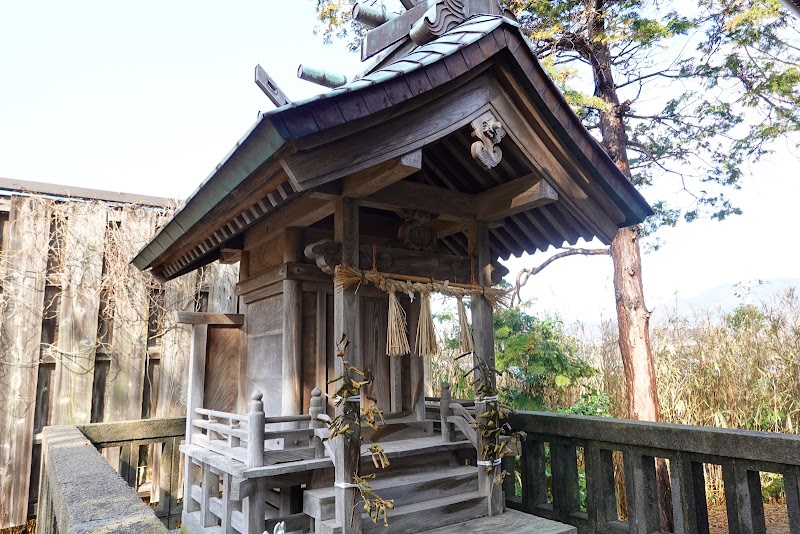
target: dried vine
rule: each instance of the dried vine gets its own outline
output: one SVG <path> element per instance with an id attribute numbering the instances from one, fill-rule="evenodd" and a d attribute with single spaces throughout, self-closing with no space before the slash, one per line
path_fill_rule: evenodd
<path id="1" fill-rule="evenodd" d="M 473 380 L 472 384 L 475 388 L 476 400 L 485 399 L 486 412 L 476 415 L 476 419 L 472 426 L 483 439 L 484 446 L 479 451 L 481 465 L 484 467 L 486 474 L 491 474 L 494 466 L 499 464 L 506 455 L 515 454 L 515 447 L 510 446 L 519 442 L 521 432 L 511 432 L 511 427 L 507 420 L 516 410 L 507 402 L 500 400 L 495 383 L 490 377 L 500 376 L 503 374 L 478 357 L 474 367 L 464 374 L 464 377 L 478 375 Z M 509 473 L 502 469 L 493 480 L 493 485 L 500 485 Z M 474 354 L 470 352 L 460 355 L 455 359 L 460 359 Z"/>
<path id="2" fill-rule="evenodd" d="M 344 333 L 337 345 L 337 357 L 342 358 L 344 371 L 328 383 L 340 382 L 334 394 L 334 405 L 339 413 L 333 418 L 322 418 L 329 431 L 326 441 L 338 436 L 348 439 L 352 438 L 355 429 L 364 424 L 374 430 L 378 429 L 378 422 L 385 423 L 382 411 L 378 408 L 376 399 L 365 395 L 368 404 L 364 408 L 360 408 L 361 390 L 373 382 L 373 374 L 361 370 L 346 359 L 346 352 L 350 344 Z M 381 498 L 373 489 L 368 480 L 375 479 L 375 474 L 360 476 L 357 467 L 353 475 L 353 483 L 358 491 L 364 505 L 363 510 L 376 525 L 382 516 L 384 525 L 388 527 L 388 510 L 395 508 L 393 500 Z M 391 464 L 381 445 L 375 443 L 368 448 L 375 469 L 384 469 Z M 362 443 L 360 431 L 358 437 L 359 450 Z"/>

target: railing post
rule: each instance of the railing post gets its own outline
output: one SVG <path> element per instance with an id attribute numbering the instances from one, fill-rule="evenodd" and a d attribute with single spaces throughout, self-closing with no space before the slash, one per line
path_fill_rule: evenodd
<path id="1" fill-rule="evenodd" d="M 655 465 L 655 457 L 645 455 L 633 448 L 626 448 L 623 452 L 623 459 L 626 482 L 626 491 L 630 529 L 632 533 L 648 534 L 660 529 L 658 501 L 658 490 L 656 482 Z"/>
<path id="2" fill-rule="evenodd" d="M 729 531 L 733 534 L 765 534 L 766 530 L 759 471 L 753 471 L 733 459 L 732 461 L 722 466 L 729 526 Z"/>
<path id="3" fill-rule="evenodd" d="M 262 400 L 263 396 L 261 392 L 256 390 L 251 396 L 250 410 L 248 414 L 248 448 L 247 463 L 248 467 L 259 467 L 264 465 L 264 448 L 265 416 L 264 409 Z"/>
<path id="4" fill-rule="evenodd" d="M 240 425 L 238 421 L 232 420 L 231 419 L 229 429 L 230 429 L 229 440 L 229 447 L 233 449 L 238 447 L 242 444 L 240 438 L 234 435 L 234 431 L 240 430 Z"/>
<path id="5" fill-rule="evenodd" d="M 455 441 L 455 432 L 454 425 L 448 422 L 448 418 L 453 413 L 450 407 L 451 399 L 450 383 L 446 382 L 442 382 L 441 388 L 440 411 L 441 428 L 442 438 L 444 442 L 451 442 Z"/>
<path id="6" fill-rule="evenodd" d="M 309 429 L 323 428 L 324 423 L 316 418 L 326 412 L 325 411 L 325 401 L 321 395 L 321 391 L 318 387 L 314 387 L 311 393 L 311 396 L 309 412 L 311 419 L 309 423 Z M 324 458 L 324 450 L 321 438 L 315 435 L 311 438 L 315 451 L 315 458 Z"/>
<path id="7" fill-rule="evenodd" d="M 250 410 L 248 416 L 248 467 L 259 467 L 264 465 L 264 448 L 265 416 L 262 399 L 262 393 L 256 390 L 251 396 Z M 267 490 L 264 478 L 254 479 L 252 492 L 247 498 L 247 532 L 262 533 L 265 528 L 266 496 Z"/>
<path id="8" fill-rule="evenodd" d="M 800 468 L 793 466 L 787 469 L 783 474 L 787 508 L 790 526 L 796 532 L 800 532 L 800 485 L 797 483 L 800 482 Z"/>
<path id="9" fill-rule="evenodd" d="M 674 518 L 675 534 L 708 534 L 709 530 L 704 471 L 702 463 L 691 461 L 691 457 L 679 452 L 676 456 L 670 458 L 670 474 L 673 497 Z"/>
<path id="10" fill-rule="evenodd" d="M 572 445 L 564 445 L 550 441 L 552 485 L 553 509 L 558 520 L 565 519 L 568 515 L 580 511 L 580 497 L 579 493 L 576 446 Z"/>
<path id="11" fill-rule="evenodd" d="M 516 467 L 516 454 L 508 454 L 502 458 L 501 469 L 507 474 L 503 480 L 502 489 L 505 495 L 505 499 L 507 500 L 511 499 L 516 500 L 516 477 L 515 473 Z M 518 451 L 518 444 L 509 443 L 510 448 L 512 446 Z"/>
<path id="12" fill-rule="evenodd" d="M 613 459 L 613 451 L 605 449 L 601 449 L 595 446 L 586 446 L 584 450 L 584 455 L 586 478 L 586 501 L 587 511 L 591 525 L 595 528 L 600 528 L 608 522 L 618 520 Z"/>
<path id="13" fill-rule="evenodd" d="M 540 441 L 534 441 L 531 437 L 522 442 L 522 460 L 521 464 L 522 492 L 522 501 L 524 509 L 527 513 L 535 513 L 536 508 L 540 505 L 547 504 L 546 460 L 545 456 L 544 443 Z"/>

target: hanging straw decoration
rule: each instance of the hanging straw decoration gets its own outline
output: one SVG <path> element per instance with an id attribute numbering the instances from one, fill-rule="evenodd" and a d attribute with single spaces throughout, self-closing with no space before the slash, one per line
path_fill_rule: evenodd
<path id="1" fill-rule="evenodd" d="M 389 305 L 388 318 L 387 341 L 386 351 L 388 356 L 402 356 L 410 352 L 405 311 L 400 304 L 397 298 L 396 291 L 389 291 Z"/>
<path id="2" fill-rule="evenodd" d="M 345 264 L 340 264 L 335 267 L 334 283 L 337 290 L 359 285 L 365 283 L 369 283 L 388 293 L 393 291 L 403 293 L 429 293 L 434 292 L 452 297 L 482 295 L 494 309 L 509 306 L 509 291 L 504 289 L 480 286 L 480 285 L 452 283 L 448 281 L 440 281 L 422 277 L 378 272 L 374 270 L 360 270 Z"/>
<path id="3" fill-rule="evenodd" d="M 420 311 L 417 327 L 415 346 L 415 353 L 420 356 L 435 356 L 438 352 L 438 348 L 430 301 L 430 291 L 421 292 Z"/>
<path id="4" fill-rule="evenodd" d="M 459 325 L 459 336 L 460 348 L 462 353 L 474 352 L 474 344 L 470 325 L 467 319 L 465 306 L 463 300 L 463 296 L 456 296 L 457 302 Z"/>

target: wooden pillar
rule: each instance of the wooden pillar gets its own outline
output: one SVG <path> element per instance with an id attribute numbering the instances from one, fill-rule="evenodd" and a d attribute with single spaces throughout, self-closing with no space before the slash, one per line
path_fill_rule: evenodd
<path id="1" fill-rule="evenodd" d="M 302 297 L 301 282 L 297 280 L 283 280 L 283 338 L 281 414 L 286 415 L 298 415 L 302 413 L 302 349 L 301 344 L 302 330 Z M 298 228 L 286 228 L 284 235 L 284 263 L 301 261 L 300 244 L 301 246 L 300 232 Z"/>
<path id="2" fill-rule="evenodd" d="M 362 368 L 363 360 L 360 350 L 359 300 L 353 288 L 334 292 L 334 338 L 338 342 L 344 333 L 350 342 L 346 357 L 355 367 Z M 359 267 L 359 214 L 357 201 L 350 198 L 339 198 L 336 202 L 334 218 L 334 239 L 342 244 L 342 262 L 357 268 Z M 334 439 L 335 463 L 335 483 L 345 485 L 353 482 L 353 476 L 359 466 L 360 454 L 360 428 L 356 427 L 350 437 L 340 436 Z M 336 521 L 342 528 L 342 534 L 361 534 L 361 510 L 355 510 L 356 500 L 356 489 L 337 486 L 335 490 L 335 499 Z M 339 376 L 344 370 L 341 358 L 335 357 L 334 375 Z"/>
<path id="3" fill-rule="evenodd" d="M 327 357 L 329 349 L 328 344 L 327 319 L 328 315 L 327 296 L 325 292 L 321 291 L 316 293 L 316 312 L 315 316 L 316 320 L 315 333 L 315 386 L 325 393 L 328 393 L 328 361 Z M 327 402 L 323 401 L 323 413 L 327 413 L 326 407 Z"/>
<path id="4" fill-rule="evenodd" d="M 191 422 L 195 416 L 195 409 L 203 407 L 208 335 L 208 324 L 193 324 L 192 329 L 192 335 L 189 359 L 189 382 L 186 413 L 186 429 L 185 440 L 187 445 L 191 444 L 195 432 Z M 192 486 L 202 484 L 201 477 L 193 465 L 192 458 L 186 456 L 184 465 L 183 515 L 200 510 L 200 504 L 192 496 Z M 176 313 L 176 323 L 181 322 Z"/>
<path id="5" fill-rule="evenodd" d="M 208 324 L 194 324 L 192 330 L 192 338 L 190 352 L 189 375 L 189 386 L 187 402 L 186 423 L 186 443 L 191 445 L 193 432 L 192 421 L 195 416 L 195 409 L 203 407 L 207 351 L 208 329 Z"/>
<path id="6" fill-rule="evenodd" d="M 441 386 L 440 409 L 440 416 L 442 437 L 444 442 L 450 442 L 455 441 L 455 430 L 453 424 L 447 421 L 451 413 L 450 407 L 451 399 L 450 384 L 446 382 L 442 382 Z"/>
<path id="7" fill-rule="evenodd" d="M 491 368 L 495 368 L 495 361 L 493 327 L 492 309 L 488 301 L 481 295 L 471 297 L 472 322 L 474 341 L 474 361 L 476 365 L 481 359 Z M 469 236 L 469 249 L 475 263 L 475 275 L 477 283 L 487 287 L 492 285 L 491 278 L 492 271 L 488 226 L 486 222 L 477 222 L 470 227 Z M 474 376 L 477 380 L 476 387 L 488 379 L 494 386 L 495 382 L 495 375 L 491 372 L 488 377 L 480 376 Z"/>
<path id="8" fill-rule="evenodd" d="M 474 343 L 473 361 L 476 365 L 476 389 L 482 384 L 490 383 L 494 387 L 496 383 L 494 373 L 490 372 L 484 376 L 477 366 L 481 360 L 492 370 L 495 366 L 492 307 L 483 295 L 478 295 L 471 298 L 472 320 Z M 491 278 L 492 272 L 488 225 L 486 222 L 476 222 L 469 228 L 469 251 L 475 262 L 475 276 L 478 283 L 487 287 L 492 285 Z M 502 488 L 492 483 L 502 470 L 500 464 L 487 469 L 485 465 L 479 469 L 479 488 L 489 499 L 489 516 L 500 515 L 504 509 Z M 480 432 L 478 432 L 479 444 L 478 460 L 483 461 L 480 451 L 486 446 L 496 444 L 487 442 Z M 487 403 L 477 402 L 476 414 L 485 413 Z"/>

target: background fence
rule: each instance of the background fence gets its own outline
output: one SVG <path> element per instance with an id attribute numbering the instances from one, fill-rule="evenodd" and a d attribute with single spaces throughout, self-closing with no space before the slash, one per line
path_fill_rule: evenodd
<path id="1" fill-rule="evenodd" d="M 163 285 L 129 265 L 129 260 L 171 212 L 172 201 L 151 197 L 134 197 L 98 191 L 73 190 L 68 194 L 51 185 L 13 182 L 0 179 L 0 360 L 0 529 L 21 525 L 35 509 L 38 487 L 41 429 L 47 425 L 68 424 L 75 425 L 185 415 L 185 383 L 190 341 L 190 330 L 174 322 L 172 310 L 236 313 L 233 289 L 238 277 L 238 266 L 216 264 Z M 159 461 L 156 454 L 143 457 L 140 462 Z M 153 470 L 144 465 L 139 470 L 145 474 Z"/>

